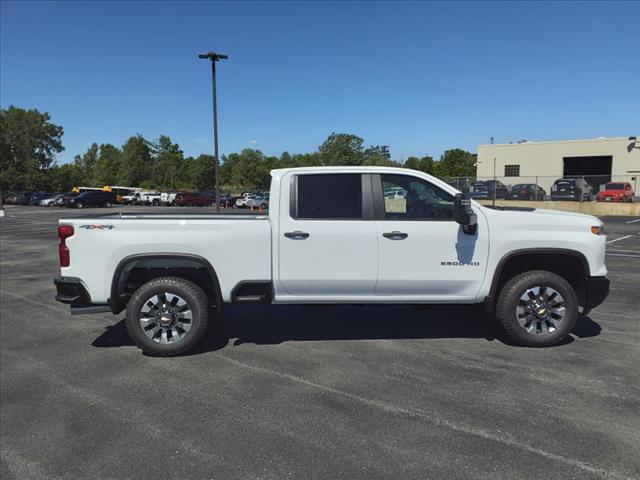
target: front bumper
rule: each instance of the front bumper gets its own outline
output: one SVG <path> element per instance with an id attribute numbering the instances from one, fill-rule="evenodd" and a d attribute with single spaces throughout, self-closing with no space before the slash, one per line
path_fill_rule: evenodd
<path id="1" fill-rule="evenodd" d="M 71 308 L 71 314 L 112 312 L 110 306 L 106 304 L 96 304 L 92 303 L 91 298 L 82 281 L 76 277 L 65 277 L 62 276 L 53 278 L 57 291 L 55 299 L 62 303 L 69 304 Z"/>
<path id="2" fill-rule="evenodd" d="M 584 308 L 589 310 L 596 307 L 605 301 L 610 291 L 610 280 L 606 277 L 585 277 L 585 291 Z"/>

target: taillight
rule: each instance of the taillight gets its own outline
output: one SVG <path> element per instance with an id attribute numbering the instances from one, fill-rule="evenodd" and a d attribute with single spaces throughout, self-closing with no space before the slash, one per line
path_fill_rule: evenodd
<path id="1" fill-rule="evenodd" d="M 74 227 L 69 225 L 61 225 L 58 229 L 58 235 L 60 240 L 59 247 L 59 251 L 60 267 L 68 267 L 70 264 L 70 254 L 69 249 L 66 244 L 66 239 L 74 235 Z"/>

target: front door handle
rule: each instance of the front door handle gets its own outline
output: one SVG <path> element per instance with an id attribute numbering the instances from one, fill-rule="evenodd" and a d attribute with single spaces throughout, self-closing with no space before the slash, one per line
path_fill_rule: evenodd
<path id="1" fill-rule="evenodd" d="M 403 232 L 397 231 L 393 231 L 391 232 L 387 232 L 383 233 L 383 236 L 390 239 L 395 240 L 402 240 L 407 238 L 408 234 Z"/>
<path id="2" fill-rule="evenodd" d="M 309 233 L 304 232 L 300 231 L 295 231 L 291 232 L 285 232 L 284 235 L 285 237 L 293 239 L 305 239 L 309 237 Z"/>

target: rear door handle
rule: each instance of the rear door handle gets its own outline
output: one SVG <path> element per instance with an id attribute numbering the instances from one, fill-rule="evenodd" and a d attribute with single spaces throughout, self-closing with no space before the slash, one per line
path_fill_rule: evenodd
<path id="1" fill-rule="evenodd" d="M 407 238 L 408 234 L 403 232 L 397 231 L 393 231 L 391 232 L 387 232 L 383 233 L 383 236 L 390 239 L 395 240 L 402 240 Z"/>
<path id="2" fill-rule="evenodd" d="M 293 239 L 305 239 L 309 237 L 309 233 L 304 232 L 300 231 L 295 231 L 291 232 L 285 232 L 284 235 L 285 237 Z"/>

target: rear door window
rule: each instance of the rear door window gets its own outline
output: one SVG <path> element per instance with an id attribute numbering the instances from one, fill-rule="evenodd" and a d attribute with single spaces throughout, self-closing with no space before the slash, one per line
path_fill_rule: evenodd
<path id="1" fill-rule="evenodd" d="M 360 174 L 312 174 L 310 175 L 297 175 L 296 191 L 294 195 L 295 203 L 292 207 L 292 217 L 299 219 L 362 219 L 362 180 Z"/>

